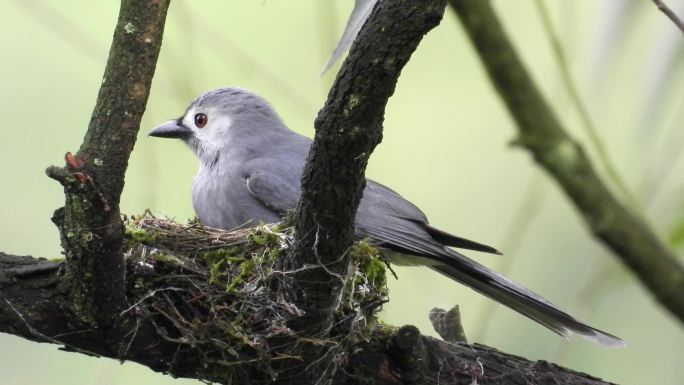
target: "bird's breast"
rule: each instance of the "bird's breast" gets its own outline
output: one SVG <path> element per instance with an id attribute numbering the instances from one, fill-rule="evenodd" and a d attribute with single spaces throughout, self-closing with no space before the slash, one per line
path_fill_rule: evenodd
<path id="1" fill-rule="evenodd" d="M 192 197 L 194 209 L 200 223 L 211 227 L 228 230 L 240 227 L 253 227 L 263 223 L 276 222 L 280 220 L 280 216 L 266 208 L 252 196 L 247 187 L 245 177 L 239 173 L 210 171 L 204 173 L 201 169 L 193 181 L 192 190 Z"/>
<path id="2" fill-rule="evenodd" d="M 192 190 L 192 199 L 195 212 L 200 222 L 207 226 L 223 229 L 231 229 L 239 226 L 237 215 L 233 202 L 236 200 L 237 189 L 235 187 L 239 181 L 233 176 L 229 175 L 221 174 L 217 172 L 203 172 L 201 169 L 193 181 Z"/>

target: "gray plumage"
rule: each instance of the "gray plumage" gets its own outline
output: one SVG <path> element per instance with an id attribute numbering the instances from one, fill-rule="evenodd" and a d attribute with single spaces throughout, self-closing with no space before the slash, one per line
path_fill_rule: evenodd
<path id="1" fill-rule="evenodd" d="M 199 169 L 192 186 L 193 205 L 200 221 L 207 226 L 224 229 L 230 229 L 246 225 L 279 221 L 286 210 L 296 207 L 300 193 L 300 179 L 311 140 L 290 130 L 263 98 L 240 88 L 228 87 L 209 91 L 193 101 L 182 117 L 163 124 L 151 131 L 150 136 L 179 138 L 189 145 L 199 160 Z M 625 346 L 621 339 L 584 324 L 565 313 L 543 298 L 450 248 L 455 247 L 493 253 L 498 253 L 495 248 L 455 236 L 430 226 L 426 217 L 421 210 L 392 190 L 369 179 L 357 212 L 355 232 L 358 238 L 370 238 L 374 244 L 387 252 L 393 263 L 427 266 L 538 322 L 566 338 L 578 334 L 594 342 L 607 346 Z"/>

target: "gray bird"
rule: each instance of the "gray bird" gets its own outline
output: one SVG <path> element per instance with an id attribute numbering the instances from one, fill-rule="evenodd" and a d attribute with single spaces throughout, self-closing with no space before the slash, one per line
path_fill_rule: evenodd
<path id="1" fill-rule="evenodd" d="M 312 140 L 290 130 L 266 100 L 241 88 L 227 87 L 209 91 L 195 99 L 180 118 L 166 122 L 150 131 L 149 136 L 181 139 L 192 149 L 199 161 L 199 169 L 192 186 L 192 199 L 199 222 L 214 228 L 231 229 L 250 224 L 278 222 L 285 212 L 296 207 L 300 194 L 300 179 Z M 423 265 L 435 270 L 534 320 L 567 339 L 574 333 L 601 345 L 616 347 L 624 346 L 624 342 L 618 338 L 582 323 L 538 295 L 450 248 L 454 247 L 491 253 L 499 253 L 494 248 L 450 234 L 431 226 L 421 210 L 394 191 L 368 179 L 356 216 L 355 233 L 359 239 L 368 238 L 389 256 L 392 262 L 401 265 Z"/>

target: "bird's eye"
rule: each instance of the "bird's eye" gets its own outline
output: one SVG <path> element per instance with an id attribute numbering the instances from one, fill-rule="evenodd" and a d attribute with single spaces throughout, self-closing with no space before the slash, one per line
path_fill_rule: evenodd
<path id="1" fill-rule="evenodd" d="M 202 113 L 198 113 L 197 115 L 196 113 L 194 120 L 195 120 L 195 124 L 198 128 L 202 128 L 207 124 L 208 120 L 208 118 L 206 114 Z"/>

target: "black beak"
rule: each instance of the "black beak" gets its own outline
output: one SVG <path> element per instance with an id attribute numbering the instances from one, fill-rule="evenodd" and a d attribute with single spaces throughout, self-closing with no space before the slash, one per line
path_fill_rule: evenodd
<path id="1" fill-rule="evenodd" d="M 170 138 L 185 139 L 192 135 L 192 131 L 179 123 L 177 120 L 171 120 L 156 127 L 148 133 L 148 136 L 158 137 L 165 138 Z"/>

